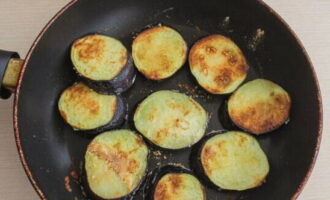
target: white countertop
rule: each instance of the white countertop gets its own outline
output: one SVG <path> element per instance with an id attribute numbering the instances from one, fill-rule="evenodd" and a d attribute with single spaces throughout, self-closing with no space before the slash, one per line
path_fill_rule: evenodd
<path id="1" fill-rule="evenodd" d="M 315 67 L 319 80 L 323 96 L 324 116 L 324 123 L 323 136 L 320 153 L 315 167 L 311 177 L 307 185 L 298 199 L 301 200 L 330 200 L 330 135 L 329 137 L 330 128 L 329 124 L 330 120 L 330 43 L 330 0 L 264 0 L 268 4 L 280 14 L 293 29 L 301 40 L 310 56 Z M 56 12 L 62 7 L 70 1 L 68 0 L 0 0 L 0 48 L 2 49 L 18 51 L 23 58 L 37 35 L 43 27 Z M 1 199 L 8 200 L 30 200 L 39 199 L 29 182 L 20 163 L 15 144 L 12 123 L 12 110 L 13 98 L 6 101 L 0 101 L 0 193 Z"/>

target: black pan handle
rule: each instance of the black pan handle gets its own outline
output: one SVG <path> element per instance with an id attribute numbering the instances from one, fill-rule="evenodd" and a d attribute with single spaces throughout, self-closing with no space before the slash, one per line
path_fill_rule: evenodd
<path id="1" fill-rule="evenodd" d="M 21 68 L 24 62 L 24 61 L 20 59 L 19 55 L 17 52 L 13 52 L 2 50 L 0 48 L 0 98 L 3 99 L 8 99 L 11 95 L 16 89 L 18 79 Z"/>

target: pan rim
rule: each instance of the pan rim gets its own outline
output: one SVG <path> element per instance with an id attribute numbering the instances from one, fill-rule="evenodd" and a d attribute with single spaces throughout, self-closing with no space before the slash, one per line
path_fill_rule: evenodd
<path id="1" fill-rule="evenodd" d="M 25 58 L 25 61 L 19 76 L 18 83 L 14 99 L 13 121 L 15 141 L 20 159 L 21 162 L 27 176 L 34 189 L 42 200 L 47 200 L 46 196 L 35 179 L 26 161 L 26 157 L 24 153 L 22 148 L 19 130 L 18 123 L 18 106 L 20 90 L 22 85 L 22 80 L 28 63 L 37 45 L 45 33 L 56 20 L 67 10 L 78 2 L 80 0 L 71 0 L 70 2 L 57 12 L 53 18 L 47 23 L 36 38 L 29 50 Z M 319 109 L 319 121 L 318 126 L 317 141 L 313 156 L 308 168 L 307 172 L 305 176 L 296 190 L 294 194 L 291 198 L 291 200 L 296 200 L 301 193 L 309 179 L 311 175 L 316 162 L 320 147 L 322 137 L 323 125 L 323 110 L 322 99 L 319 82 L 316 74 L 315 69 L 307 52 L 301 41 L 296 34 L 291 28 L 288 24 L 278 13 L 262 0 L 255 0 L 257 4 L 262 6 L 267 9 L 270 13 L 276 17 L 279 21 L 293 37 L 299 48 L 306 59 L 309 65 L 310 70 L 312 71 L 311 75 L 316 86 L 316 92 Z"/>
<path id="2" fill-rule="evenodd" d="M 18 123 L 18 108 L 19 96 L 23 77 L 28 63 L 35 48 L 43 36 L 44 34 L 49 28 L 63 13 L 77 2 L 80 0 L 72 0 L 57 12 L 50 20 L 41 31 L 36 38 L 32 44 L 24 60 L 24 63 L 22 67 L 21 71 L 19 75 L 18 83 L 14 98 L 14 109 L 13 120 L 14 130 L 15 140 L 17 148 L 21 163 L 28 178 L 34 189 L 37 193 L 41 200 L 47 200 L 46 196 L 35 179 L 26 161 L 26 158 L 22 148 L 19 130 Z"/>

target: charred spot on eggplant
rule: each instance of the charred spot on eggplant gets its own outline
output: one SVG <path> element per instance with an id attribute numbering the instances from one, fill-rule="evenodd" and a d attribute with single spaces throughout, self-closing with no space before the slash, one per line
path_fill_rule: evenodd
<path id="1" fill-rule="evenodd" d="M 148 149 L 141 137 L 129 130 L 115 130 L 103 133 L 94 138 L 92 142 L 88 145 L 85 157 L 85 170 L 88 187 L 93 196 L 106 200 L 123 198 L 129 195 L 139 187 L 146 173 L 148 152 Z"/>
<path id="2" fill-rule="evenodd" d="M 144 192 L 146 199 L 155 200 L 200 200 L 205 200 L 206 198 L 204 188 L 200 182 L 193 174 L 190 170 L 180 166 L 174 164 L 170 164 L 160 168 L 157 168 L 152 172 L 151 177 L 147 182 L 147 186 L 148 186 Z"/>
<path id="3" fill-rule="evenodd" d="M 248 66 L 245 57 L 240 49 L 233 41 L 226 37 L 221 35 L 211 35 L 196 42 L 191 49 L 189 55 L 189 61 L 190 69 L 200 86 L 209 92 L 213 94 L 225 94 L 232 93 L 245 79 L 247 75 L 248 70 Z"/>
<path id="4" fill-rule="evenodd" d="M 108 36 L 95 34 L 93 35 L 89 35 L 76 40 L 73 44 L 71 50 L 71 59 L 75 69 L 83 78 L 86 84 L 98 92 L 106 94 L 113 93 L 120 93 L 125 91 L 133 85 L 136 74 L 131 56 L 124 45 L 116 39 Z"/>
<path id="5" fill-rule="evenodd" d="M 291 100 L 289 95 L 283 88 L 276 84 L 270 81 L 263 79 L 258 79 L 248 82 L 238 89 L 230 98 L 228 102 L 228 113 L 232 121 L 239 127 L 247 131 L 258 135 L 272 131 L 279 127 L 288 120 L 291 104 Z"/>
<path id="6" fill-rule="evenodd" d="M 154 200 L 175 200 L 179 199 L 190 200 L 206 200 L 205 195 L 203 187 L 196 177 L 190 174 L 184 173 L 169 173 L 165 175 L 158 181 L 154 193 Z"/>
<path id="7" fill-rule="evenodd" d="M 127 106 L 122 97 L 114 95 L 106 95 L 100 94 L 94 91 L 82 83 L 77 83 L 70 87 L 65 90 L 61 95 L 59 100 L 58 105 L 59 112 L 63 119 L 72 127 L 76 130 L 79 130 L 88 133 L 98 133 L 109 129 L 114 128 L 120 125 L 124 122 L 127 111 Z"/>
<path id="8" fill-rule="evenodd" d="M 211 182 L 221 189 L 226 190 L 230 190 L 241 191 L 257 187 L 263 184 L 269 172 L 269 165 L 268 160 L 264 152 L 255 138 L 245 133 L 236 131 L 231 131 L 213 136 L 204 143 L 200 152 L 200 161 L 205 174 Z"/>
<path id="9" fill-rule="evenodd" d="M 159 80 L 167 78 L 171 76 L 176 72 L 182 67 L 186 60 L 187 55 L 187 47 L 186 43 L 180 34 L 176 31 L 171 28 L 164 26 L 158 26 L 151 28 L 144 31 L 140 34 L 137 37 L 133 42 L 132 49 L 132 53 L 135 65 L 140 72 L 148 79 Z"/>
<path id="10" fill-rule="evenodd" d="M 150 141 L 161 148 L 174 150 L 188 147 L 196 143 L 203 137 L 208 121 L 208 115 L 202 106 L 196 101 L 184 94 L 173 91 L 164 90 L 153 93 L 149 96 L 140 104 L 136 110 L 133 118 L 135 126 L 140 133 Z"/>

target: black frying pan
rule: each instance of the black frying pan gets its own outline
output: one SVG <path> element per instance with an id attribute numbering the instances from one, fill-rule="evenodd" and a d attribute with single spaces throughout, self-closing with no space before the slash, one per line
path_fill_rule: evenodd
<path id="1" fill-rule="evenodd" d="M 283 86 L 291 95 L 293 102 L 290 119 L 290 123 L 271 133 L 257 137 L 269 158 L 271 170 L 266 183 L 259 188 L 243 192 L 224 192 L 207 189 L 207 199 L 248 199 L 275 200 L 296 199 L 310 174 L 319 148 L 322 123 L 321 99 L 315 74 L 307 54 L 291 30 L 275 12 L 259 0 L 142 0 L 138 1 L 132 0 L 74 0 L 57 14 L 39 35 L 28 54 L 21 72 L 15 96 L 14 114 L 14 125 L 17 144 L 23 165 L 31 182 L 42 199 L 58 200 L 75 199 L 85 199 L 79 183 L 79 175 L 85 149 L 91 138 L 75 132 L 61 119 L 57 110 L 57 103 L 60 92 L 77 80 L 69 58 L 69 51 L 72 41 L 86 34 L 97 32 L 119 38 L 129 49 L 134 35 L 150 25 L 162 23 L 178 30 L 190 46 L 198 39 L 209 34 L 218 33 L 223 34 L 231 38 L 241 47 L 247 58 L 250 68 L 248 80 L 258 77 L 269 79 Z M 184 87 L 178 87 L 181 84 L 197 86 L 188 69 L 185 65 L 176 75 L 167 80 L 159 82 L 150 81 L 138 75 L 135 85 L 123 95 L 128 99 L 130 116 L 134 110 L 136 104 L 153 91 L 164 89 L 175 89 L 189 93 Z M 195 98 L 213 115 L 207 131 L 224 129 L 218 117 L 221 105 L 227 96 L 209 95 L 198 87 L 199 96 Z M 176 152 L 164 152 L 168 159 L 161 158 L 162 165 L 171 162 L 179 162 L 189 168 L 190 149 Z M 9 58 L 17 55 L 1 51 L 0 56 L 1 76 Z M 152 155 L 148 169 L 152 170 L 158 163 Z M 1 96 L 8 97 L 9 91 L 2 85 Z M 130 117 L 124 127 L 134 129 Z M 264 37 L 255 36 L 258 29 L 265 31 Z M 139 195 L 133 199 L 143 199 Z"/>

